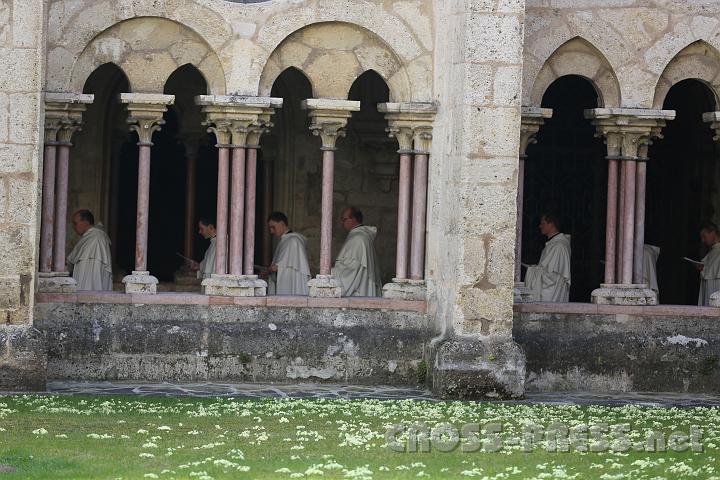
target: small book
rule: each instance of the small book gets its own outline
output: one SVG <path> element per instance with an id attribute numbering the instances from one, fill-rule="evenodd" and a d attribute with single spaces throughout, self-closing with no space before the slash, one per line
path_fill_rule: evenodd
<path id="1" fill-rule="evenodd" d="M 521 266 L 527 268 L 531 267 L 531 265 L 524 263 L 521 262 Z"/>
<path id="2" fill-rule="evenodd" d="M 683 261 L 684 260 L 690 263 L 695 266 L 701 266 L 705 265 L 700 261 L 694 260 L 688 257 L 683 257 Z"/>

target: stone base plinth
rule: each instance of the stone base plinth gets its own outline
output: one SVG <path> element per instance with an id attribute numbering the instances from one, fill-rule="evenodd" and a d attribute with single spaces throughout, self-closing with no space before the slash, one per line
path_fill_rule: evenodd
<path id="1" fill-rule="evenodd" d="M 442 398 L 465 400 L 510 399 L 522 397 L 524 393 L 525 371 L 525 353 L 509 336 L 463 336 L 450 338 L 440 342 L 431 353 L 432 367 L 432 392 Z"/>
<path id="2" fill-rule="evenodd" d="M 214 274 L 210 277 L 202 281 L 202 290 L 204 294 L 214 296 L 245 297 L 263 297 L 267 295 L 267 283 L 263 280 L 259 279 L 257 275 L 236 275 Z"/>
<path id="3" fill-rule="evenodd" d="M 77 288 L 77 283 L 74 278 L 70 277 L 68 272 L 38 272 L 38 291 L 44 293 L 74 293 Z"/>
<path id="4" fill-rule="evenodd" d="M 657 294 L 645 284 L 601 284 L 599 288 L 593 291 L 591 295 L 591 300 L 593 304 L 610 305 L 633 305 L 637 306 L 650 305 L 657 305 Z"/>
<path id="5" fill-rule="evenodd" d="M 713 307 L 720 307 L 720 291 L 711 294 L 709 304 Z"/>
<path id="6" fill-rule="evenodd" d="M 383 286 L 383 292 L 382 296 L 386 298 L 402 300 L 426 300 L 427 290 L 425 280 L 419 280 L 401 279 L 393 278 L 391 283 L 389 283 Z"/>
<path id="7" fill-rule="evenodd" d="M 535 301 L 532 292 L 529 288 L 525 286 L 524 282 L 515 282 L 513 293 L 513 299 L 514 303 L 527 303 Z"/>
<path id="8" fill-rule="evenodd" d="M 182 270 L 180 270 L 174 274 L 174 291 L 179 292 L 197 292 L 201 291 L 201 284 L 202 280 L 197 277 L 197 272 Z"/>
<path id="9" fill-rule="evenodd" d="M 1 325 L 0 330 L 0 391 L 41 391 L 46 389 L 47 365 L 47 347 L 42 332 L 29 325 Z"/>
<path id="10" fill-rule="evenodd" d="M 123 278 L 123 283 L 125 286 L 125 292 L 129 294 L 157 294 L 157 289 L 158 279 L 155 277 L 150 275 L 150 271 L 132 271 L 132 274 Z"/>
<path id="11" fill-rule="evenodd" d="M 342 287 L 338 280 L 330 275 L 317 275 L 316 278 L 312 279 L 308 282 L 309 292 L 309 297 L 326 298 L 338 298 L 342 297 Z"/>

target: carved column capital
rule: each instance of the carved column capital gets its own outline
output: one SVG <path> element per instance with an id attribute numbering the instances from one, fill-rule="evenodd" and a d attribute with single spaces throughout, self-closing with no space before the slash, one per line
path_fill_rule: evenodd
<path id="1" fill-rule="evenodd" d="M 195 102 L 202 107 L 207 119 L 205 123 L 212 128 L 218 128 L 221 124 L 223 141 L 217 140 L 221 144 L 231 144 L 235 146 L 251 146 L 256 147 L 259 143 L 260 136 L 272 126 L 270 120 L 276 109 L 281 107 L 283 102 L 282 98 L 264 97 L 232 96 L 203 95 L 195 97 Z M 228 131 L 230 136 L 226 137 Z"/>
<path id="2" fill-rule="evenodd" d="M 382 103 L 377 106 L 379 112 L 384 113 L 389 126 L 387 130 L 390 137 L 397 138 L 400 148 L 399 153 L 420 153 L 429 154 L 432 138 L 432 129 L 438 106 L 432 103 L 417 103 Z"/>
<path id="3" fill-rule="evenodd" d="M 675 119 L 675 112 L 668 110 L 632 109 L 620 108 L 612 108 L 610 109 L 593 109 L 585 111 L 585 117 L 591 120 L 596 129 L 596 136 L 603 137 L 607 146 L 609 158 L 621 160 L 635 160 L 647 158 L 647 149 L 653 138 L 661 137 L 661 131 L 667 120 Z"/>
<path id="4" fill-rule="evenodd" d="M 137 132 L 139 139 L 139 145 L 144 145 L 148 146 L 152 145 L 152 137 L 155 132 L 161 130 L 162 125 L 164 125 L 163 115 L 167 110 L 167 106 L 173 104 L 175 97 L 172 95 L 148 94 L 121 93 L 120 102 L 127 104 L 129 116 L 127 121 L 130 126 L 130 130 Z"/>
<path id="5" fill-rule="evenodd" d="M 521 112 L 521 129 L 519 155 L 524 158 L 526 154 L 526 150 L 529 145 L 537 143 L 537 141 L 535 137 L 539 131 L 540 127 L 544 124 L 545 120 L 552 117 L 552 109 L 533 107 L 522 107 Z"/>
<path id="6" fill-rule="evenodd" d="M 713 112 L 708 112 L 703 114 L 703 122 L 710 123 L 710 127 L 714 132 L 713 140 L 716 142 L 720 142 L 720 111 Z"/>
<path id="7" fill-rule="evenodd" d="M 311 121 L 310 129 L 314 135 L 321 138 L 323 150 L 334 150 L 336 145 L 337 139 L 346 135 L 345 130 L 348 120 L 351 116 L 353 111 L 359 111 L 361 102 L 355 101 L 320 99 L 307 99 L 302 102 L 301 107 L 307 111 Z"/>
<path id="8" fill-rule="evenodd" d="M 69 145 L 74 132 L 79 131 L 82 124 L 82 116 L 86 108 L 87 104 L 91 104 L 94 100 L 94 95 L 65 93 L 45 93 L 45 120 L 44 124 L 45 132 L 45 144 L 54 144 L 58 143 Z"/>

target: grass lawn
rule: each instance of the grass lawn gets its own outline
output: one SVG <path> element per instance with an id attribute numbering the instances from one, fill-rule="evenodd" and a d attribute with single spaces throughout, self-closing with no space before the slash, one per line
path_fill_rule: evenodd
<path id="1" fill-rule="evenodd" d="M 314 478 L 444 478 L 514 479 L 518 478 L 639 479 L 720 478 L 720 409 L 525 405 L 497 403 L 403 401 L 272 399 L 110 397 L 25 395 L 0 397 L 0 478 L 123 478 L 127 479 Z M 702 429 L 702 437 L 686 442 L 674 431 L 690 435 L 692 425 Z M 585 426 L 593 426 L 594 439 L 588 441 Z M 538 427 L 561 433 L 557 435 L 542 435 Z M 402 451 L 408 444 L 424 451 Z M 658 442 L 647 445 L 647 436 L 654 435 Z M 625 424 L 626 432 L 610 431 Z"/>

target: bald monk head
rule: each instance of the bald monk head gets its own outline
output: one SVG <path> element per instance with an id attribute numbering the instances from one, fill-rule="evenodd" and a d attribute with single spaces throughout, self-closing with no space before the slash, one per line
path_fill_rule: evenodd
<path id="1" fill-rule="evenodd" d="M 355 207 L 347 207 L 341 211 L 341 219 L 342 227 L 348 232 L 352 230 L 363 223 L 363 215 L 361 211 Z"/>
<path id="2" fill-rule="evenodd" d="M 711 247 L 717 243 L 720 239 L 720 234 L 718 228 L 713 222 L 708 222 L 703 224 L 700 231 L 700 237 L 702 244 L 708 247 Z"/>
<path id="3" fill-rule="evenodd" d="M 74 214 L 72 218 L 73 228 L 76 233 L 80 236 L 84 235 L 94 224 L 95 222 L 93 214 L 88 210 L 79 210 Z"/>

